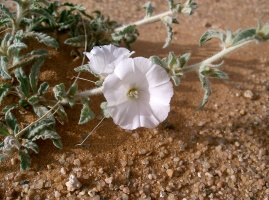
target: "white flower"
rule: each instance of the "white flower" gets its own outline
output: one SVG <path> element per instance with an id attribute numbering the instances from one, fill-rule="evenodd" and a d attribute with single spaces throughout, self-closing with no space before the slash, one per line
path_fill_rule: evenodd
<path id="1" fill-rule="evenodd" d="M 109 44 L 111 45 L 105 45 L 100 47 L 98 46 L 93 47 L 93 49 L 89 52 L 85 52 L 86 55 L 90 61 L 89 63 L 90 65 L 90 69 L 95 73 L 99 75 L 106 76 L 109 74 L 113 73 L 114 70 L 116 65 L 121 61 L 126 58 L 128 58 L 135 52 L 131 52 L 127 49 L 122 47 L 117 47 L 113 45 Z"/>
<path id="2" fill-rule="evenodd" d="M 105 80 L 103 85 L 104 87 L 103 92 L 107 102 L 107 109 L 114 122 L 122 128 L 132 130 L 141 127 L 153 128 L 166 119 L 170 110 L 170 101 L 173 94 L 173 87 L 167 72 L 161 67 L 153 63 L 148 59 L 141 57 L 135 58 L 128 58 L 119 63 L 112 74 L 108 75 Z"/>

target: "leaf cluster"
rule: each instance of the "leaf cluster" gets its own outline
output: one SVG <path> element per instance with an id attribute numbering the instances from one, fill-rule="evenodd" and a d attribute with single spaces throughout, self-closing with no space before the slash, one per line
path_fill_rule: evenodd
<path id="1" fill-rule="evenodd" d="M 2 152 L 0 155 L 0 163 L 7 158 L 13 156 L 14 152 L 17 150 L 20 158 L 20 166 L 22 170 L 29 169 L 30 165 L 30 156 L 31 152 L 38 154 L 39 150 L 36 140 L 41 139 L 45 140 L 50 139 L 57 148 L 62 148 L 62 144 L 60 138 L 61 138 L 55 130 L 54 128 L 55 122 L 53 118 L 48 118 L 35 124 L 35 125 L 24 131 L 23 137 L 21 137 L 21 132 L 20 132 L 23 128 L 19 123 L 16 117 L 12 113 L 10 108 L 9 110 L 5 112 L 5 122 L 0 122 L 0 137 L 6 137 L 0 144 L 0 151 Z"/>
<path id="2" fill-rule="evenodd" d="M 150 59 L 152 62 L 164 68 L 170 76 L 176 86 L 178 86 L 180 83 L 180 78 L 184 75 L 183 70 L 190 57 L 190 53 L 187 53 L 183 55 L 176 57 L 174 53 L 175 52 L 169 52 L 169 56 L 162 59 L 161 59 L 157 56 L 151 56 Z"/>

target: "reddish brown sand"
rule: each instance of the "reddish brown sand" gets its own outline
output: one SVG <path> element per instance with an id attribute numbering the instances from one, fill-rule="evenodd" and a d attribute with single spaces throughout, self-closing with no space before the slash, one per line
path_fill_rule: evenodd
<path id="1" fill-rule="evenodd" d="M 56 129 L 62 138 L 63 150 L 56 149 L 50 141 L 39 141 L 40 153 L 32 156 L 30 171 L 20 172 L 18 161 L 13 166 L 9 160 L 0 165 L 0 199 L 148 199 L 269 199 L 269 130 L 269 105 L 269 78 L 269 43 L 259 44 L 254 43 L 225 57 L 225 63 L 222 68 L 229 76 L 228 80 L 211 80 L 213 94 L 203 111 L 194 111 L 202 98 L 203 92 L 196 73 L 185 74 L 180 86 L 175 88 L 175 93 L 171 102 L 171 111 L 166 121 L 153 130 L 141 128 L 134 131 L 125 131 L 116 126 L 111 119 L 106 119 L 101 126 L 87 141 L 90 147 L 82 148 L 75 145 L 99 123 L 100 117 L 84 125 L 77 125 L 81 104 L 67 109 L 69 120 L 63 125 L 57 125 Z M 180 15 L 179 25 L 173 27 L 174 40 L 168 48 L 162 49 L 166 35 L 164 26 L 162 22 L 142 26 L 138 28 L 140 35 L 138 40 L 131 48 L 136 52 L 134 56 L 149 57 L 153 55 L 164 57 L 172 50 L 178 55 L 188 52 L 192 54 L 189 64 L 198 62 L 221 50 L 219 41 L 213 40 L 201 47 L 197 46 L 200 36 L 208 29 L 224 30 L 228 26 L 232 31 L 257 26 L 257 19 L 269 23 L 269 5 L 267 0 L 206 0 L 198 1 L 199 7 L 193 16 Z M 62 81 L 68 85 L 72 83 L 71 77 L 76 75 L 73 69 L 81 64 L 81 59 L 70 57 L 71 48 L 62 43 L 67 36 L 61 35 L 57 38 L 60 44 L 59 51 L 51 50 L 51 56 L 46 61 L 40 76 L 41 81 L 49 81 L 51 88 Z M 97 9 L 115 20 L 125 23 L 144 18 L 144 11 L 141 7 L 147 1 L 121 0 L 73 0 L 72 3 L 80 3 L 86 6 L 89 12 Z M 67 191 L 66 183 L 70 174 L 74 174 L 83 185 L 74 191 Z M 167 3 L 163 0 L 152 1 L 157 13 L 167 10 Z M 105 99 L 100 96 L 93 98 L 92 108 L 98 116 L 101 112 L 98 105 Z M 84 90 L 95 86 L 91 83 L 79 80 L 79 89 Z M 29 123 L 34 119 L 27 113 L 20 121 Z M 93 80 L 92 75 L 82 73 L 81 77 Z M 249 90 L 255 95 L 249 99 L 245 92 Z"/>

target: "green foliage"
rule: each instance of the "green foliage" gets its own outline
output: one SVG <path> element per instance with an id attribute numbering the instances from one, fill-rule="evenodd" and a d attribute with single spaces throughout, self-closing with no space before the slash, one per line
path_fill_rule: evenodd
<path id="1" fill-rule="evenodd" d="M 183 55 L 176 57 L 174 53 L 175 52 L 169 52 L 169 56 L 162 59 L 156 56 L 151 56 L 150 59 L 152 62 L 164 68 L 170 76 L 176 86 L 178 86 L 180 83 L 180 79 L 183 75 L 183 69 L 188 61 L 190 57 L 190 53 L 187 53 Z"/>
<path id="2" fill-rule="evenodd" d="M 148 2 L 144 4 L 143 7 L 145 10 L 146 8 L 146 17 L 148 17 L 152 16 L 152 15 L 154 8 L 152 6 L 151 2 Z"/>
<path id="3" fill-rule="evenodd" d="M 83 102 L 83 107 L 81 111 L 79 122 L 79 124 L 83 124 L 95 118 L 95 115 L 91 110 L 87 102 Z"/>
<path id="4" fill-rule="evenodd" d="M 257 29 L 253 28 L 242 30 L 238 30 L 233 33 L 232 33 L 230 29 L 226 29 L 226 34 L 223 32 L 215 30 L 209 30 L 204 33 L 201 37 L 199 43 L 201 47 L 205 42 L 206 42 L 214 38 L 219 38 L 226 48 L 239 45 L 245 42 L 257 40 L 258 41 L 265 41 L 269 40 L 269 26 L 263 26 L 259 20 Z"/>

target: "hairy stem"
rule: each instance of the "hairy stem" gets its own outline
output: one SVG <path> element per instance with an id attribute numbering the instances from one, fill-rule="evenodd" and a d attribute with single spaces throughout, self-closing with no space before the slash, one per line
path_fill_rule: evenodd
<path id="1" fill-rule="evenodd" d="M 157 15 L 145 18 L 141 20 L 135 22 L 128 25 L 125 25 L 115 29 L 115 31 L 119 32 L 120 31 L 124 30 L 126 27 L 131 26 L 138 26 L 146 24 L 155 22 L 161 20 L 165 17 L 173 14 L 172 11 L 168 11 Z"/>
<path id="2" fill-rule="evenodd" d="M 87 90 L 83 92 L 78 93 L 74 96 L 77 98 L 84 97 L 92 96 L 95 95 L 102 94 L 103 90 L 103 86 L 100 86 L 102 87 L 91 89 L 92 90 Z"/>
<path id="3" fill-rule="evenodd" d="M 199 69 L 201 66 L 205 66 L 209 64 L 211 64 L 216 61 L 217 61 L 227 54 L 232 52 L 233 51 L 237 49 L 254 41 L 255 40 L 250 40 L 243 42 L 237 45 L 226 48 L 211 57 L 210 57 L 203 61 L 189 66 L 187 66 L 183 68 L 183 72 L 187 72 L 199 70 Z"/>

